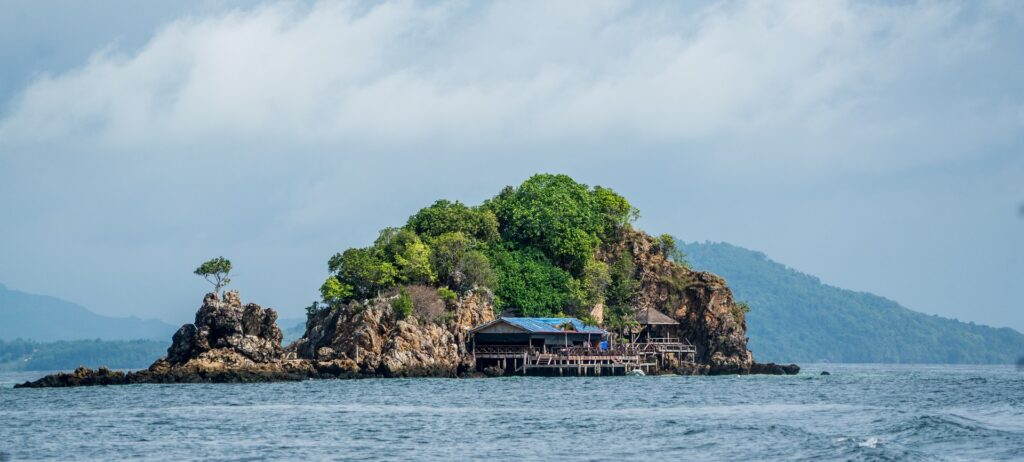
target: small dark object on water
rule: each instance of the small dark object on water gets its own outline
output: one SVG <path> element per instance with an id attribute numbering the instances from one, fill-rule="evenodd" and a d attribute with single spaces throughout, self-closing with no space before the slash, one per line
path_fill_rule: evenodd
<path id="1" fill-rule="evenodd" d="M 823 371 L 819 374 L 823 376 L 832 375 L 827 371 Z"/>

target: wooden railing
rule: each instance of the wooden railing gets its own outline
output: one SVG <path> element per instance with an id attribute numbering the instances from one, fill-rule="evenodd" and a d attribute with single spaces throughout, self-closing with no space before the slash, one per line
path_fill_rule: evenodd
<path id="1" fill-rule="evenodd" d="M 604 349 L 591 346 L 551 346 L 540 349 L 534 347 L 522 345 L 478 345 L 474 347 L 473 354 L 480 356 L 496 355 L 501 356 L 524 356 L 535 357 L 539 355 L 574 356 L 623 356 L 646 355 L 661 353 L 696 353 L 696 348 L 685 339 L 663 338 L 657 338 L 647 342 L 615 344 Z"/>

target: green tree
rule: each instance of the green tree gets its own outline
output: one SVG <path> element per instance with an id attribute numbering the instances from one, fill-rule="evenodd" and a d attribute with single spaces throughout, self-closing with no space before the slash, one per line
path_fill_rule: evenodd
<path id="1" fill-rule="evenodd" d="M 633 317 L 632 305 L 639 290 L 639 283 L 634 276 L 635 268 L 632 254 L 626 253 L 617 261 L 613 263 L 609 269 L 609 284 L 606 291 L 606 318 L 610 326 L 620 326 L 630 322 Z"/>
<path id="2" fill-rule="evenodd" d="M 397 272 L 397 281 L 416 284 L 430 284 L 434 282 L 435 278 L 434 272 L 431 266 L 431 249 L 419 237 L 416 233 L 407 229 L 395 228 L 387 228 L 382 230 L 373 248 L 379 253 L 382 260 L 393 264 Z"/>
<path id="3" fill-rule="evenodd" d="M 662 234 L 656 238 L 659 251 L 664 257 L 668 258 L 673 251 L 677 250 L 676 240 L 669 234 Z"/>
<path id="4" fill-rule="evenodd" d="M 455 287 L 454 277 L 467 253 L 471 248 L 473 244 L 469 238 L 462 232 L 447 232 L 438 236 L 431 241 L 431 246 L 433 250 L 432 264 L 438 280 L 449 287 Z"/>
<path id="5" fill-rule="evenodd" d="M 604 303 L 606 299 L 606 291 L 611 282 L 611 278 L 608 265 L 592 258 L 584 266 L 583 274 L 578 285 L 579 289 L 576 298 L 578 307 L 587 309 L 591 308 L 599 303 Z"/>
<path id="6" fill-rule="evenodd" d="M 466 253 L 460 261 L 457 267 L 457 273 L 461 275 L 457 288 L 463 291 L 476 287 L 486 287 L 493 288 L 497 281 L 496 275 L 487 256 L 483 252 L 474 250 Z"/>
<path id="7" fill-rule="evenodd" d="M 586 185 L 577 182 L 565 175 L 539 174 L 528 179 L 516 188 L 506 188 L 496 197 L 484 204 L 486 209 L 493 210 L 499 221 L 499 228 L 504 238 L 522 245 L 537 247 L 561 267 L 567 269 L 574 275 L 581 274 L 585 263 L 592 257 L 602 238 L 615 230 L 620 230 L 638 216 L 638 212 L 623 198 L 610 189 L 599 187 L 592 190 Z"/>
<path id="8" fill-rule="evenodd" d="M 663 234 L 657 237 L 659 248 L 664 256 L 674 262 L 682 266 L 689 268 L 689 265 L 686 259 L 686 255 L 683 249 L 678 245 L 678 241 L 672 236 L 668 234 Z"/>
<path id="9" fill-rule="evenodd" d="M 460 291 L 464 291 L 477 286 L 493 288 L 496 282 L 495 274 L 489 259 L 482 251 L 474 249 L 475 245 L 473 239 L 460 232 L 448 232 L 434 238 L 431 242 L 433 253 L 433 267 L 440 281 L 450 288 Z"/>
<path id="10" fill-rule="evenodd" d="M 215 292 L 219 297 L 221 289 L 231 282 L 229 275 L 232 268 L 231 262 L 223 257 L 216 257 L 205 262 L 194 270 L 194 274 L 204 277 L 209 282 L 215 286 Z"/>
<path id="11" fill-rule="evenodd" d="M 397 319 L 401 320 L 406 318 L 412 314 L 414 306 L 412 298 L 404 288 L 399 290 L 399 295 L 390 303 Z"/>
<path id="12" fill-rule="evenodd" d="M 334 309 L 340 308 L 344 301 L 351 299 L 354 294 L 354 290 L 351 285 L 341 282 L 337 277 L 332 275 L 327 278 L 320 288 L 320 293 L 325 304 Z"/>
<path id="13" fill-rule="evenodd" d="M 485 205 L 496 213 L 503 237 L 523 245 L 536 247 L 558 262 L 574 270 L 581 270 L 586 257 L 591 255 L 599 242 L 596 235 L 600 225 L 596 201 L 587 186 L 576 182 L 566 175 L 538 174 L 525 181 L 517 188 L 507 188 Z"/>
<path id="14" fill-rule="evenodd" d="M 492 250 L 492 258 L 495 265 L 498 283 L 495 291 L 497 309 L 502 310 L 514 310 L 524 316 L 549 316 L 572 304 L 573 297 L 570 288 L 572 277 L 568 272 L 556 266 L 538 249 L 528 247 L 520 249 L 510 249 L 500 248 Z"/>
<path id="15" fill-rule="evenodd" d="M 329 270 L 334 273 L 340 283 L 351 286 L 353 297 L 364 298 L 372 297 L 382 290 L 394 285 L 397 275 L 397 271 L 392 263 L 382 260 L 372 248 L 351 248 L 332 257 L 329 262 Z"/>
<path id="16" fill-rule="evenodd" d="M 493 212 L 484 209 L 468 207 L 460 202 L 452 202 L 445 200 L 438 200 L 431 206 L 420 210 L 408 220 L 406 227 L 422 237 L 434 237 L 449 233 L 462 233 L 466 236 L 486 242 L 492 241 L 498 238 L 498 221 Z"/>
<path id="17" fill-rule="evenodd" d="M 602 231 L 605 236 L 612 237 L 617 236 L 618 232 L 630 225 L 633 222 L 639 219 L 639 210 L 632 206 L 626 199 L 609 188 L 596 186 L 593 192 L 603 220 L 602 227 Z"/>
<path id="18" fill-rule="evenodd" d="M 454 303 L 458 299 L 458 295 L 452 290 L 445 287 L 438 288 L 438 294 L 441 299 L 448 304 Z"/>

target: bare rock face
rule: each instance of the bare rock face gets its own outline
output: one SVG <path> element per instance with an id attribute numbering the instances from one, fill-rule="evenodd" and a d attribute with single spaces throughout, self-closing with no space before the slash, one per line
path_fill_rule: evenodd
<path id="1" fill-rule="evenodd" d="M 633 308 L 640 310 L 651 307 L 676 319 L 680 324 L 674 334 L 689 339 L 697 348 L 696 363 L 705 367 L 691 367 L 689 373 L 749 373 L 755 361 L 747 346 L 745 315 L 738 310 L 731 291 L 720 277 L 710 273 L 693 271 L 672 262 L 660 251 L 654 238 L 642 232 L 628 231 L 618 246 L 598 256 L 607 261 L 618 258 L 632 258 L 640 286 Z"/>
<path id="2" fill-rule="evenodd" d="M 211 363 L 215 357 L 222 358 L 225 364 L 250 365 L 245 363 L 268 363 L 281 360 L 284 352 L 281 346 L 282 334 L 276 324 L 277 314 L 273 309 L 263 308 L 255 304 L 242 305 L 237 290 L 226 293 L 223 301 L 214 293 L 207 294 L 196 315 L 194 324 L 185 324 L 174 334 L 172 346 L 168 349 L 167 361 L 173 366 L 193 363 L 197 366 Z"/>
<path id="3" fill-rule="evenodd" d="M 311 360 L 321 372 L 329 373 L 338 370 L 353 374 L 393 377 L 414 376 L 454 377 L 469 367 L 465 348 L 469 330 L 478 325 L 494 319 L 492 295 L 487 290 L 479 290 L 465 295 L 448 307 L 442 317 L 436 320 L 423 320 L 412 317 L 399 320 L 389 305 L 394 297 L 384 296 L 362 302 L 353 302 L 341 309 L 321 311 L 308 320 L 306 335 L 290 347 L 300 358 Z"/>

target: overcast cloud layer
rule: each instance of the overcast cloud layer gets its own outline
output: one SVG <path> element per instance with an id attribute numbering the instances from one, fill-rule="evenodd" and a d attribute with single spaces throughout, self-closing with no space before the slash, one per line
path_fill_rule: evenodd
<path id="1" fill-rule="evenodd" d="M 812 1 L 697 4 L 604 2 L 269 3 L 240 9 L 223 2 L 199 3 L 157 14 L 119 9 L 120 22 L 148 26 L 112 35 L 109 25 L 84 21 L 44 33 L 26 28 L 0 47 L 72 49 L 61 60 L 26 57 L 4 72 L 10 82 L 0 124 L 0 281 L 14 288 L 58 295 L 106 313 L 156 316 L 175 323 L 188 320 L 206 287 L 190 272 L 203 258 L 222 254 L 234 260 L 242 296 L 298 316 L 326 275 L 326 259 L 335 251 L 368 244 L 381 227 L 397 224 L 438 197 L 477 202 L 537 172 L 560 172 L 621 191 L 642 210 L 641 228 L 690 240 L 723 240 L 758 250 L 833 284 L 882 294 L 920 311 L 1024 330 L 1024 221 L 1016 214 L 1024 195 L 1024 10 L 1019 2 L 889 4 Z M 20 13 L 45 18 L 47 13 L 27 2 Z"/>

